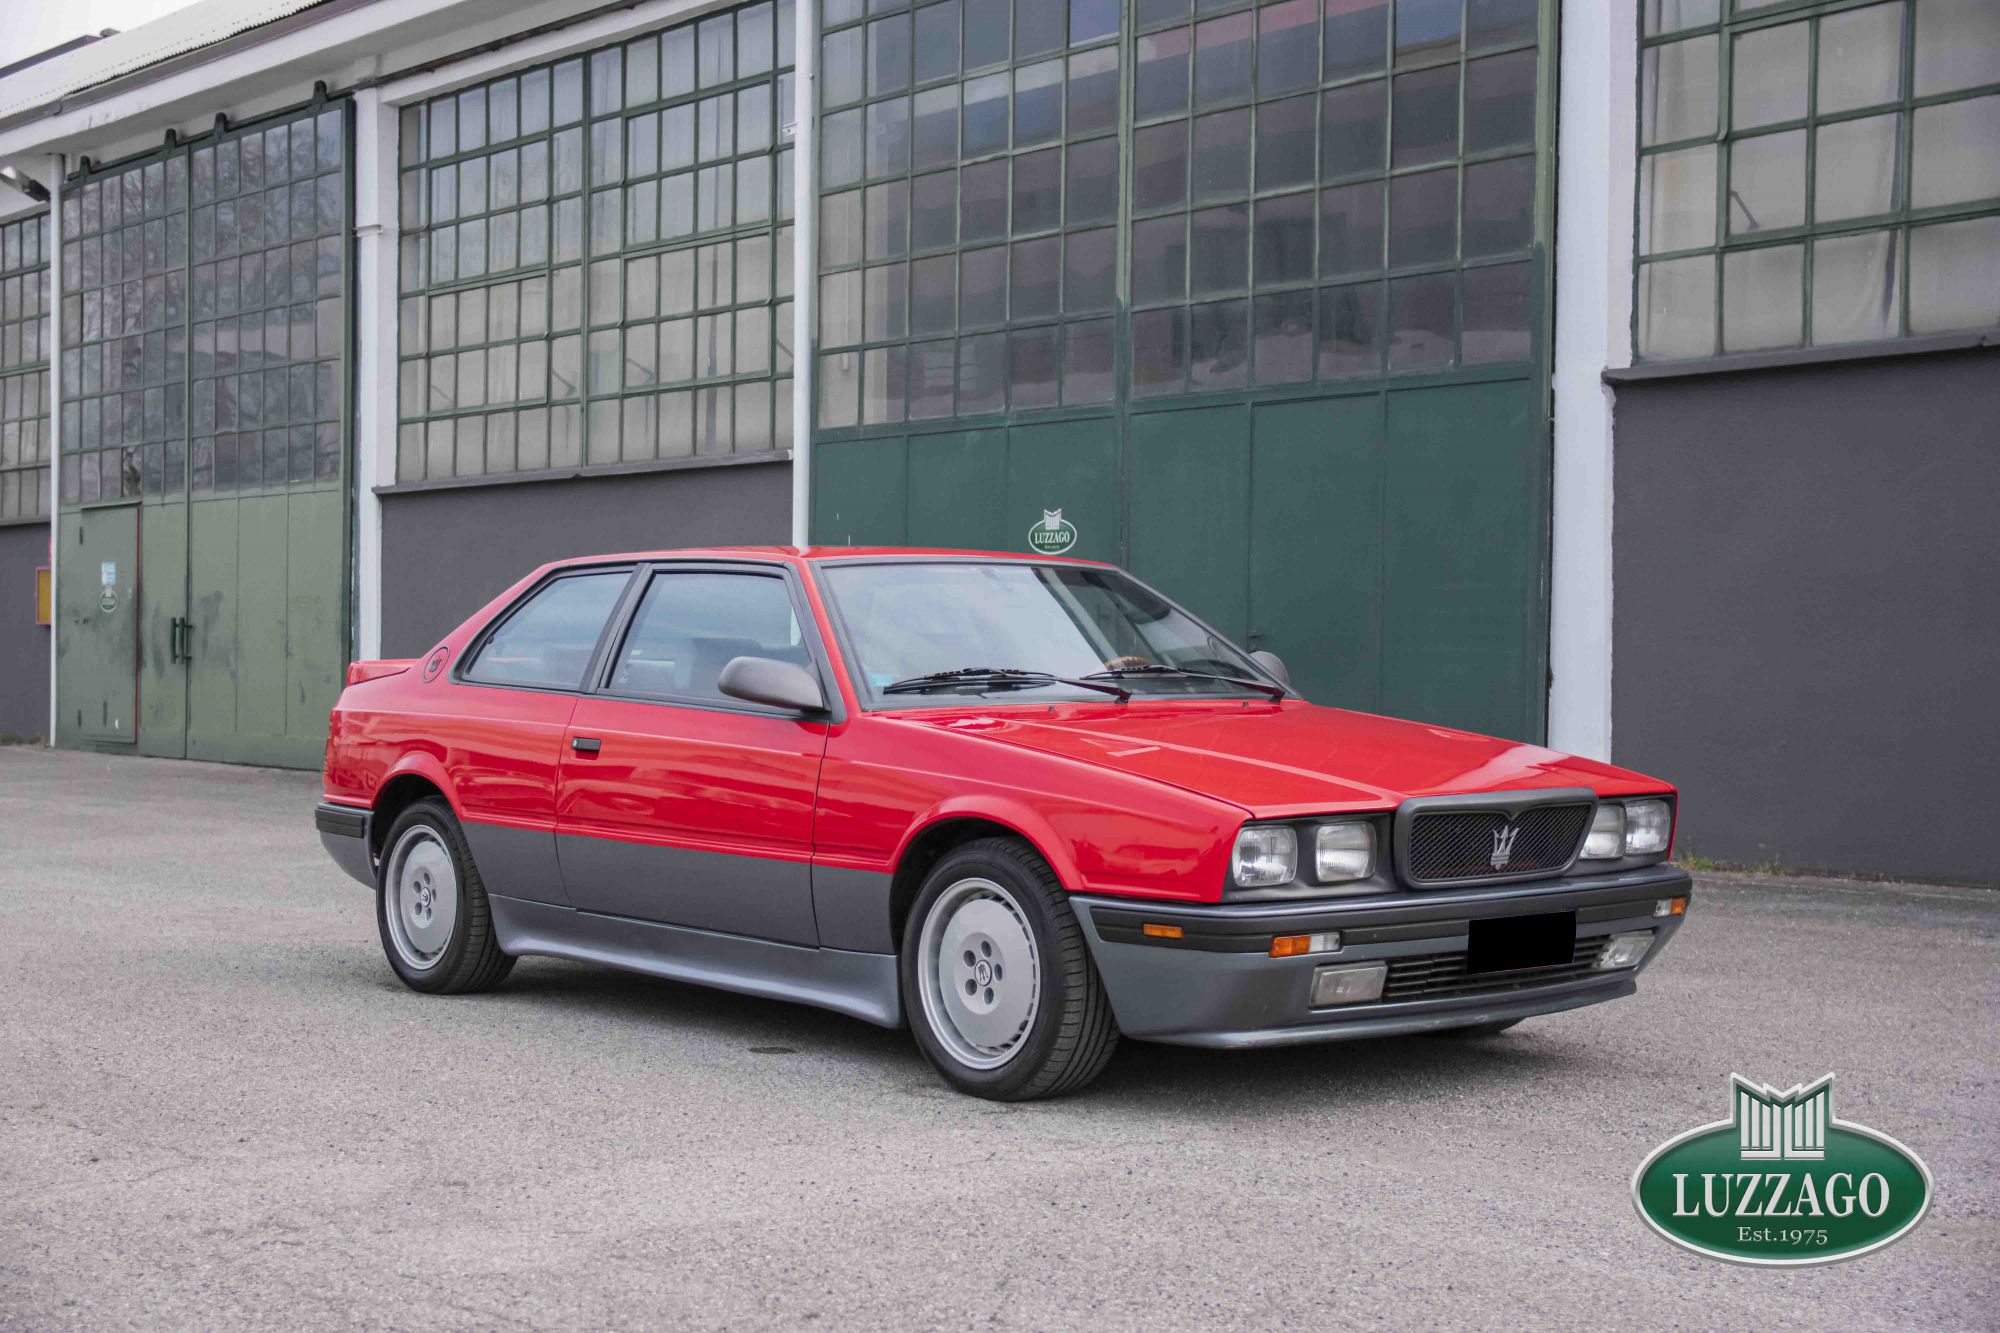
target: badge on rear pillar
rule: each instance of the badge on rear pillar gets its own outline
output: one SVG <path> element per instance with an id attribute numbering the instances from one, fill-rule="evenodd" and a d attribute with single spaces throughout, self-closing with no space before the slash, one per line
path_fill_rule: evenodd
<path id="1" fill-rule="evenodd" d="M 1064 518 L 1061 507 L 1051 510 L 1044 510 L 1042 519 L 1029 530 L 1028 543 L 1033 551 L 1043 554 L 1060 554 L 1068 551 L 1075 545 L 1078 535 L 1076 527 Z"/>
<path id="2" fill-rule="evenodd" d="M 1909 1232 L 1927 1212 L 1933 1181 L 1926 1165 L 1898 1141 L 1870 1128 L 1834 1117 L 1831 1106 L 1832 1073 L 1782 1092 L 1730 1075 L 1732 1118 L 1696 1128 L 1663 1144 L 1642 1163 L 1633 1177 L 1634 1204 L 1647 1223 L 1673 1243 L 1708 1257 L 1758 1266 L 1806 1266 L 1849 1259 L 1887 1245 Z"/>

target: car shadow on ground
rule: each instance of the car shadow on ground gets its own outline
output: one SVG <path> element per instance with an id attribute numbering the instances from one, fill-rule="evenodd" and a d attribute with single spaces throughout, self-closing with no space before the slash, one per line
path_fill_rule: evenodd
<path id="1" fill-rule="evenodd" d="M 1498 1037 L 1423 1036 L 1389 1037 L 1248 1051 L 1218 1051 L 1125 1040 L 1100 1079 L 1073 1097 L 1013 1109 L 965 1098 L 966 1108 L 1143 1112 L 1204 1119 L 1285 1115 L 1326 1106 L 1406 1106 L 1452 1092 L 1488 1091 L 1545 1079 L 1555 1072 L 1589 1076 L 1590 1049 L 1571 1041 L 1551 1042 L 1533 1021 Z M 600 965 L 537 958 L 524 960 L 498 992 L 487 998 L 516 1011 L 540 1007 L 592 1025 L 643 1025 L 663 1036 L 684 1035 L 739 1045 L 746 1061 L 806 1055 L 830 1059 L 911 1094 L 958 1100 L 921 1058 L 907 1030 L 890 1030 L 819 1009 L 629 973 Z"/>

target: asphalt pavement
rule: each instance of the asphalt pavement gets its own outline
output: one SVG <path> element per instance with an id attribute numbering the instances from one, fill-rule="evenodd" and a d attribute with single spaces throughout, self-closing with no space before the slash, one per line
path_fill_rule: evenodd
<path id="1" fill-rule="evenodd" d="M 1632 999 L 1536 1020 L 1485 1043 L 1411 1037 L 1247 1054 L 1125 1044 L 1100 1082 L 1067 1101 L 1002 1107 L 949 1093 L 901 1034 L 828 1014 L 551 960 L 525 959 L 496 994 L 438 999 L 407 992 L 381 959 L 370 895 L 329 863 L 312 828 L 313 775 L 0 748 L 0 1326 L 31 1328 L 1085 1328 L 1992 1328 L 2000 1318 L 2000 891 L 1747 876 L 1701 876 L 1687 925 Z M 1673 1249 L 1636 1217 L 1629 1182 L 1641 1158 L 1670 1135 L 1726 1116 L 1730 1072 L 1785 1087 L 1833 1070 L 1836 1114 L 1895 1136 L 1926 1160 L 1937 1181 L 1931 1215 L 1899 1244 L 1848 1263 L 1791 1272 L 1734 1267 Z"/>

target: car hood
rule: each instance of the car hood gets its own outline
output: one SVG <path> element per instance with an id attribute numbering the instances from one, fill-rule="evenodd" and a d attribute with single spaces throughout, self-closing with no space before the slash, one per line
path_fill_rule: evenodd
<path id="1" fill-rule="evenodd" d="M 1534 745 L 1443 727 L 1287 700 L 1282 702 L 1134 701 L 1126 705 L 1088 704 L 915 711 L 888 715 L 904 722 L 1059 756 L 1144 777 L 1232 803 L 1261 818 L 1391 807 L 1412 796 L 1513 790 L 1588 787 L 1603 796 L 1670 790 L 1668 784 L 1619 768 Z"/>

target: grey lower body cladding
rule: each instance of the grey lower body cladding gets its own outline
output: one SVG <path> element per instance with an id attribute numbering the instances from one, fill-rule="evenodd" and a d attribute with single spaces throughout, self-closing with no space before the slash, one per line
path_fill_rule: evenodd
<path id="1" fill-rule="evenodd" d="M 1471 1026 L 1557 1012 L 1635 993 L 1637 973 L 1659 955 L 1683 918 L 1655 913 L 1659 901 L 1689 895 L 1690 877 L 1666 865 L 1621 873 L 1372 898 L 1231 906 L 1193 906 L 1080 895 L 1072 897 L 1123 1035 L 1160 1042 L 1226 1048 L 1295 1044 Z M 1536 967 L 1469 975 L 1464 964 L 1473 922 L 1574 913 L 1576 933 L 1563 961 Z M 1385 976 L 1380 997 L 1363 1003 L 1314 1004 L 1316 974 L 1379 963 Z M 1278 958 L 1268 952 L 1272 937 L 1334 933 L 1341 935 L 1338 949 Z M 1599 968 L 1603 948 L 1613 937 L 1650 933 L 1649 947 L 1633 965 Z M 1145 934 L 1146 923 L 1181 931 L 1177 939 Z"/>

